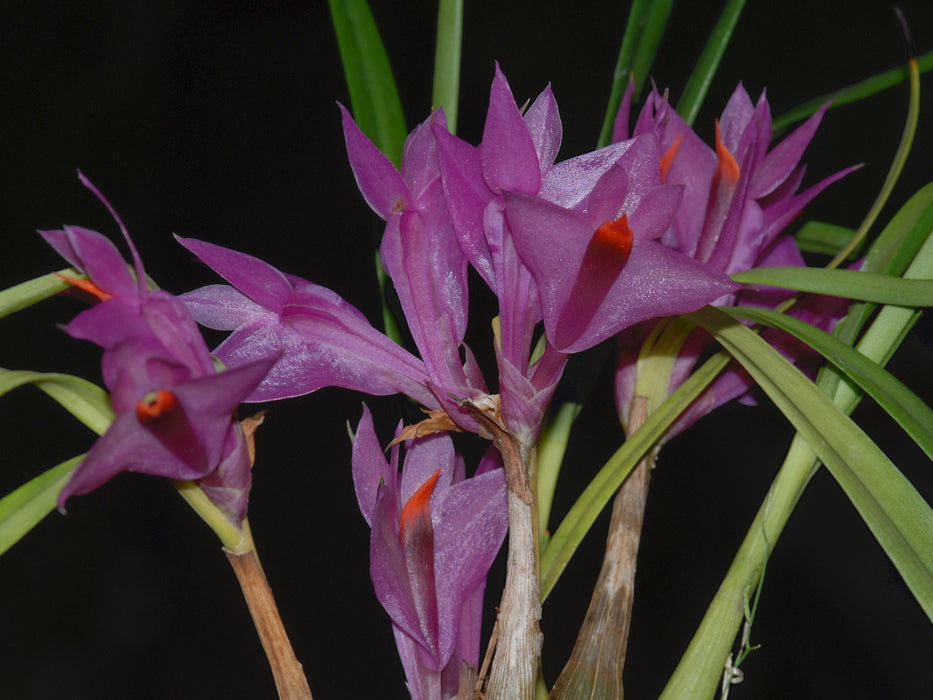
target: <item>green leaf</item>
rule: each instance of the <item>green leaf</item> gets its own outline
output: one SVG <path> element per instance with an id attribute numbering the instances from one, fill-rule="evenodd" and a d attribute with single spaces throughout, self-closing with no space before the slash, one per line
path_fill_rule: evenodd
<path id="1" fill-rule="evenodd" d="M 463 18 L 463 0 L 440 0 L 439 5 L 432 98 L 432 107 L 443 108 L 450 133 L 456 134 L 459 92 Z"/>
<path id="2" fill-rule="evenodd" d="M 328 0 L 349 91 L 353 115 L 360 128 L 396 166 L 400 165 L 403 146 L 407 132 L 398 92 L 386 52 L 368 5 L 365 0 Z"/>
<path id="3" fill-rule="evenodd" d="M 825 332 L 799 319 L 769 309 L 741 307 L 721 307 L 720 311 L 736 318 L 740 318 L 780 329 L 795 336 L 815 349 L 828 359 L 874 399 L 899 423 L 929 457 L 933 460 L 933 411 L 910 390 L 878 364 L 870 360 L 859 352 Z"/>
<path id="4" fill-rule="evenodd" d="M 652 412 L 641 427 L 633 433 L 599 471 L 568 512 L 541 554 L 540 573 L 541 601 L 546 599 L 585 535 L 631 470 L 697 396 L 701 393 L 730 360 L 723 352 L 711 358 Z"/>
<path id="5" fill-rule="evenodd" d="M 693 70 L 676 107 L 677 111 L 691 127 L 699 111 L 734 30 L 746 0 L 729 0 L 708 38 L 702 53 Z"/>
<path id="6" fill-rule="evenodd" d="M 21 310 L 68 289 L 72 286 L 58 275 L 65 275 L 82 279 L 84 275 L 73 268 L 68 268 L 55 273 L 50 273 L 16 285 L 0 292 L 0 318 Z"/>
<path id="7" fill-rule="evenodd" d="M 597 147 L 607 146 L 611 140 L 613 125 L 631 74 L 634 79 L 634 96 L 637 97 L 650 71 L 673 5 L 673 0 L 633 0 L 614 71 L 611 92 Z"/>
<path id="8" fill-rule="evenodd" d="M 18 387 L 28 384 L 33 384 L 42 390 L 92 430 L 99 434 L 105 432 L 114 419 L 108 395 L 103 389 L 88 381 L 71 375 L 55 373 L 43 373 L 21 370 L 8 370 L 0 367 L 0 396 Z"/>
<path id="9" fill-rule="evenodd" d="M 919 119 L 920 97 L 920 79 L 916 61 L 908 60 L 909 94 L 907 115 L 899 144 L 885 178 L 872 206 L 849 243 L 828 263 L 827 267 L 836 268 L 846 261 L 849 257 L 862 243 L 888 199 L 904 167 L 912 145 Z"/>
<path id="10" fill-rule="evenodd" d="M 930 235 L 933 230 L 933 184 L 929 184 L 917 192 L 895 215 L 870 248 L 862 269 L 869 272 L 878 272 L 890 275 L 902 275 L 910 279 L 930 279 L 933 275 L 933 245 L 930 241 Z M 861 353 L 884 364 L 919 316 L 914 310 L 901 307 L 885 307 L 857 346 Z M 862 329 L 875 312 L 877 305 L 869 301 L 850 305 L 849 312 L 834 330 L 834 336 L 846 344 L 854 345 Z M 821 370 L 817 383 L 828 395 L 836 397 L 840 379 L 838 371 L 830 365 Z M 857 393 L 851 385 L 843 383 L 849 400 L 857 402 Z"/>
<path id="11" fill-rule="evenodd" d="M 738 360 L 807 441 L 843 489 L 899 572 L 928 617 L 933 621 L 933 511 L 914 487 L 866 434 L 820 390 L 757 334 L 718 310 L 708 307 L 687 316 L 711 334 Z"/>
<path id="12" fill-rule="evenodd" d="M 0 500 L 0 554 L 4 553 L 55 508 L 59 494 L 66 484 L 72 473 L 85 455 L 79 455 L 56 466 L 31 480 Z"/>
<path id="13" fill-rule="evenodd" d="M 568 444 L 570 432 L 574 422 L 582 409 L 582 403 L 565 402 L 557 410 L 551 409 L 552 416 L 541 429 L 537 445 L 537 490 L 540 550 L 546 549 L 550 536 L 547 528 L 557 482 Z"/>
<path id="14" fill-rule="evenodd" d="M 723 666 L 743 618 L 742 605 L 746 591 L 755 586 L 772 548 L 777 541 L 796 503 L 819 464 L 816 454 L 799 433 L 793 440 L 783 465 L 775 478 L 722 583 L 661 697 L 666 700 L 713 698 L 718 686 Z M 858 342 L 858 352 L 883 366 L 919 315 L 914 309 L 896 306 L 884 306 Z M 871 249 L 864 266 L 869 269 L 919 278 L 930 277 L 933 272 L 933 242 L 921 239 L 922 247 L 909 267 Z M 897 214 L 876 242 L 886 237 L 891 245 L 885 244 L 883 250 L 898 248 L 898 242 L 915 236 L 923 210 L 929 204 L 922 189 Z M 857 386 L 847 381 L 838 382 L 839 375 L 832 365 L 825 365 L 816 383 L 847 414 L 854 410 L 860 395 Z M 864 323 L 860 318 L 850 325 L 857 313 L 854 309 L 868 307 L 875 308 L 875 304 L 860 303 L 852 305 L 846 321 L 838 325 L 834 335 L 848 344 L 853 343 Z"/>
<path id="15" fill-rule="evenodd" d="M 799 249 L 806 252 L 828 255 L 835 255 L 846 246 L 855 234 L 854 230 L 847 227 L 816 221 L 808 221 L 793 235 Z"/>
<path id="16" fill-rule="evenodd" d="M 887 304 L 918 307 L 933 306 L 933 280 L 907 280 L 896 276 L 867 272 L 800 267 L 773 267 L 769 268 L 757 268 L 733 274 L 733 280 L 746 284 L 763 285 Z"/>
<path id="17" fill-rule="evenodd" d="M 833 108 L 861 100 L 907 81 L 908 77 L 908 67 L 903 65 L 888 70 L 857 82 L 844 88 L 830 92 L 814 98 L 776 117 L 773 121 L 773 130 L 777 132 L 796 122 L 801 121 L 811 116 L 826 102 L 831 102 Z M 933 50 L 918 56 L 918 63 L 921 74 L 933 69 Z"/>

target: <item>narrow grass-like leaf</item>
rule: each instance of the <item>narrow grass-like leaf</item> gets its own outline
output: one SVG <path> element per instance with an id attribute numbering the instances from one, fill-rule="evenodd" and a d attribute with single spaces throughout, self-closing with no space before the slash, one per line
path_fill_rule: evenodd
<path id="1" fill-rule="evenodd" d="M 59 494 L 84 455 L 80 455 L 58 465 L 31 480 L 0 500 L 0 554 L 4 553 L 34 527 L 49 513 L 55 508 Z"/>
<path id="2" fill-rule="evenodd" d="M 828 264 L 828 268 L 836 268 L 843 264 L 862 243 L 888 199 L 904 167 L 912 145 L 919 119 L 920 95 L 920 83 L 918 67 L 915 59 L 909 59 L 908 64 L 908 74 L 910 87 L 907 114 L 899 143 L 884 181 L 874 202 L 851 240 Z"/>
<path id="3" fill-rule="evenodd" d="M 811 99 L 776 117 L 773 121 L 773 128 L 776 133 L 796 122 L 801 121 L 811 116 L 826 102 L 831 102 L 833 108 L 841 106 L 864 99 L 905 82 L 908 78 L 908 70 L 906 66 L 898 66 L 842 88 Z M 933 69 L 933 51 L 928 51 L 917 58 L 920 73 L 924 73 Z"/>
<path id="4" fill-rule="evenodd" d="M 452 134 L 456 134 L 459 92 L 463 19 L 463 0 L 439 0 L 432 97 L 432 107 L 443 108 L 447 121 L 448 129 Z"/>
<path id="5" fill-rule="evenodd" d="M 621 102 L 622 97 L 627 87 L 630 74 L 634 77 L 635 90 L 633 95 L 638 96 L 644 83 L 648 76 L 656 54 L 673 5 L 673 0 L 634 0 L 631 7 L 613 75 L 613 81 L 609 100 L 598 142 L 598 148 L 608 145 L 611 139 L 613 124 Z"/>
<path id="6" fill-rule="evenodd" d="M 653 412 L 649 414 L 644 424 L 631 435 L 599 471 L 568 512 L 541 554 L 540 577 L 541 600 L 546 599 L 585 535 L 631 470 L 697 396 L 701 393 L 728 363 L 729 357 L 722 352 L 711 358 L 695 372 Z"/>
<path id="7" fill-rule="evenodd" d="M 28 384 L 33 384 L 42 390 L 92 430 L 99 434 L 105 432 L 113 420 L 114 416 L 107 393 L 103 389 L 88 381 L 71 375 L 55 373 L 42 373 L 23 370 L 9 370 L 0 368 L 0 396 L 18 387 Z"/>
<path id="8" fill-rule="evenodd" d="M 396 166 L 400 165 L 403 146 L 407 131 L 396 85 L 384 46 L 367 3 L 363 0 L 328 0 L 348 87 L 354 119 L 363 131 Z"/>
<path id="9" fill-rule="evenodd" d="M 775 478 L 724 579 L 694 636 L 661 696 L 662 700 L 677 700 L 688 697 L 703 700 L 713 698 L 722 676 L 722 668 L 743 619 L 742 604 L 747 591 L 756 586 L 765 562 L 791 514 L 796 503 L 819 464 L 818 456 L 799 434 L 793 440 L 783 465 Z M 876 242 L 888 239 L 881 253 L 872 248 L 865 263 L 865 268 L 920 278 L 933 276 L 933 239 L 928 239 L 905 272 L 903 265 L 889 256 L 891 248 L 899 249 L 898 243 L 915 235 L 924 207 L 929 203 L 921 190 L 901 209 Z M 884 306 L 856 344 L 859 353 L 883 366 L 891 356 L 919 315 L 914 309 L 896 306 Z M 840 373 L 828 363 L 820 373 L 816 383 L 844 413 L 849 414 L 856 406 L 861 395 L 855 383 L 839 381 Z M 865 321 L 855 318 L 857 308 L 875 307 L 874 303 L 854 303 L 845 322 L 840 323 L 833 335 L 848 344 L 853 343 Z"/>
<path id="10" fill-rule="evenodd" d="M 820 390 L 764 340 L 751 330 L 718 310 L 708 307 L 690 314 L 689 318 L 707 330 L 737 359 L 807 441 L 843 489 L 899 572 L 928 617 L 933 621 L 933 511 L 913 486 L 867 435 Z"/>
<path id="11" fill-rule="evenodd" d="M 886 304 L 919 307 L 933 306 L 933 280 L 909 280 L 890 275 L 850 270 L 834 270 L 819 268 L 795 267 L 773 267 L 769 268 L 755 268 L 731 275 L 735 281 L 745 284 L 770 286 Z"/>
<path id="12" fill-rule="evenodd" d="M 546 548 L 550 538 L 548 526 L 552 504 L 558 478 L 567 448 L 570 432 L 574 422 L 582 409 L 582 403 L 566 402 L 553 412 L 553 416 L 542 428 L 537 445 L 537 490 L 539 529 L 539 546 L 542 551 Z"/>
<path id="13" fill-rule="evenodd" d="M 933 229 L 933 183 L 921 189 L 899 210 L 870 248 L 862 267 L 865 271 L 904 276 L 909 279 L 933 279 L 933 246 L 929 237 Z M 857 346 L 861 353 L 884 364 L 919 315 L 912 309 L 900 307 L 885 307 Z M 845 319 L 839 323 L 833 333 L 842 342 L 852 346 L 878 306 L 871 302 L 852 303 Z M 827 365 L 820 372 L 817 384 L 829 395 L 834 397 L 842 379 L 833 365 Z M 853 391 L 853 386 L 843 384 L 847 391 Z"/>
<path id="14" fill-rule="evenodd" d="M 70 288 L 70 284 L 61 278 L 59 274 L 80 278 L 84 275 L 73 268 L 68 268 L 56 273 L 50 273 L 13 286 L 0 292 L 0 318 L 19 311 Z"/>
<path id="15" fill-rule="evenodd" d="M 899 423 L 929 457 L 933 460 L 933 410 L 903 384 L 878 364 L 869 359 L 856 350 L 814 326 L 794 317 L 771 310 L 753 307 L 741 306 L 737 307 L 721 307 L 721 311 L 735 318 L 740 318 L 783 330 L 811 346 L 834 364 L 867 393 Z"/>
<path id="16" fill-rule="evenodd" d="M 824 222 L 814 221 L 808 221 L 793 235 L 797 245 L 802 251 L 833 256 L 846 246 L 855 233 L 853 229 Z"/>
<path id="17" fill-rule="evenodd" d="M 745 0 L 729 0 L 714 27 L 685 87 L 682 95 L 676 106 L 677 111 L 688 125 L 692 126 L 701 107 L 745 4 Z"/>

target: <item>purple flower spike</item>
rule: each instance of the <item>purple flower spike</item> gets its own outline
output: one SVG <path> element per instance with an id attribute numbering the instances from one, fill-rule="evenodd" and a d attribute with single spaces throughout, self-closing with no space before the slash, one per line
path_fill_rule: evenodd
<path id="1" fill-rule="evenodd" d="M 93 446 L 62 491 L 57 502 L 61 509 L 70 496 L 90 492 L 120 472 L 131 471 L 175 479 L 201 481 L 209 498 L 238 526 L 245 516 L 250 482 L 250 465 L 243 432 L 234 417 L 234 409 L 256 387 L 278 359 L 267 354 L 250 363 L 219 374 L 191 315 L 181 300 L 162 290 L 150 290 L 137 280 L 145 280 L 144 270 L 124 226 L 117 220 L 133 253 L 136 280 L 112 243 L 99 233 L 73 226 L 39 233 L 70 262 L 88 275 L 89 280 L 73 282 L 96 295 L 102 302 L 78 315 L 65 329 L 73 337 L 90 340 L 103 347 L 102 374 L 117 418 Z"/>
<path id="2" fill-rule="evenodd" d="M 444 434 L 409 441 L 403 470 L 398 473 L 399 447 L 394 445 L 388 462 L 376 438 L 369 410 L 365 408 L 354 438 L 352 467 L 357 496 L 362 513 L 371 527 L 371 573 L 376 595 L 392 620 L 393 630 L 412 698 L 430 700 L 456 696 L 460 669 L 464 662 L 475 668 L 478 664 L 483 593 L 487 572 L 502 543 L 508 524 L 505 477 L 493 456 L 486 458 L 474 477 L 465 480 L 462 459 L 455 454 L 449 437 Z"/>

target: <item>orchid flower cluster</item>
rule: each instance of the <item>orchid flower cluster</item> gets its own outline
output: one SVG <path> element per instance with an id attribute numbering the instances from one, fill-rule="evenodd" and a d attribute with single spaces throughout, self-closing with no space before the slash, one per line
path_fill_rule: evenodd
<path id="1" fill-rule="evenodd" d="M 343 104 L 338 107 L 349 164 L 364 202 L 384 223 L 378 259 L 398 300 L 408 344 L 374 326 L 362 312 L 331 289 L 216 242 L 176 236 L 176 241 L 223 280 L 176 296 L 149 280 L 133 241 L 111 204 L 83 174 L 79 179 L 109 210 L 129 252 L 129 263 L 106 235 L 75 225 L 39 233 L 73 269 L 44 279 L 44 297 L 66 289 L 83 293 L 91 305 L 62 328 L 70 337 L 100 346 L 104 396 L 82 382 L 62 388 L 94 405 L 104 425 L 87 455 L 57 471 L 54 503 L 33 506 L 37 519 L 126 471 L 168 478 L 220 537 L 237 574 L 273 668 L 280 697 L 311 697 L 310 687 L 284 635 L 249 532 L 248 505 L 253 463 L 261 464 L 262 447 L 253 434 L 259 419 L 240 421 L 238 405 L 284 401 L 331 386 L 372 396 L 404 395 L 424 412 L 419 423 L 399 422 L 391 440 L 379 435 L 369 406 L 353 419 L 347 461 L 362 518 L 370 528 L 369 577 L 392 630 L 408 691 L 415 700 L 458 698 L 529 698 L 547 690 L 540 672 L 542 603 L 576 545 L 602 507 L 615 497 L 604 562 L 577 644 L 549 697 L 620 697 L 635 568 L 649 475 L 663 444 L 733 398 L 751 402 L 756 384 L 778 404 L 791 391 L 788 416 L 809 446 L 785 463 L 797 486 L 777 493 L 750 532 L 747 552 L 736 561 L 763 561 L 815 467 L 858 470 L 840 448 L 855 434 L 825 427 L 806 405 L 827 413 L 834 397 L 841 406 L 826 421 L 850 431 L 846 400 L 808 380 L 825 354 L 839 367 L 856 362 L 834 345 L 869 337 L 847 327 L 859 313 L 851 300 L 897 305 L 896 294 L 915 294 L 908 306 L 924 306 L 931 290 L 911 287 L 908 277 L 922 277 L 928 229 L 887 247 L 914 251 L 896 270 L 885 252 L 839 258 L 851 268 L 815 283 L 790 226 L 809 202 L 859 166 L 848 167 L 805 186 L 804 156 L 830 104 L 819 105 L 795 130 L 776 140 L 768 100 L 736 86 L 706 142 L 657 86 L 634 112 L 638 89 L 632 77 L 612 113 L 612 136 L 607 146 L 559 160 L 563 132 L 557 100 L 550 87 L 520 107 L 500 66 L 495 63 L 482 136 L 476 145 L 454 134 L 441 104 L 406 136 L 398 168 Z M 555 395 L 570 360 L 603 344 L 615 348 L 614 398 L 627 440 L 593 489 L 598 506 L 551 532 L 548 511 L 566 440 L 556 453 L 543 445 L 557 431 Z M 672 693 L 704 698 L 723 676 L 723 698 L 739 673 L 729 652 L 739 624 L 752 622 L 740 600 L 761 581 L 763 563 L 752 571 L 738 571 L 721 590 L 736 611 L 722 617 L 716 660 L 685 667 L 689 683 L 672 676 Z M 933 514 L 918 493 L 915 500 L 874 528 L 913 529 L 904 551 L 884 545 L 925 611 L 933 608 L 933 579 L 909 557 L 928 563 Z M 487 597 L 487 575 L 507 539 L 506 583 L 500 600 Z M 452 433 L 471 433 L 486 446 L 477 464 L 459 453 Z M 468 326 L 491 346 L 495 367 L 483 367 L 466 341 Z M 495 314 L 479 319 L 469 303 L 481 284 L 495 301 Z M 887 349 L 860 349 L 879 374 Z M 197 326 L 229 334 L 211 350 Z M 874 498 L 882 511 L 904 494 L 887 490 Z M 920 212 L 900 229 L 922 229 Z M 849 380 L 870 392 L 857 371 Z M 696 648 L 710 647 L 701 628 Z M 879 293 L 880 272 L 892 281 Z"/>

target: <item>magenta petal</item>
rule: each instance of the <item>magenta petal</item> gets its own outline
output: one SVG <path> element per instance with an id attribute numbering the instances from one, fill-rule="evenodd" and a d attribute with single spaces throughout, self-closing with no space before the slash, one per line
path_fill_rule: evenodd
<path id="1" fill-rule="evenodd" d="M 291 291 L 291 285 L 281 272 L 267 263 L 255 257 L 224 247 L 198 240 L 176 236 L 176 240 L 242 293 L 260 305 L 272 310 L 280 312 Z"/>
<path id="2" fill-rule="evenodd" d="M 395 286 L 411 332 L 428 372 L 435 381 L 447 385 L 462 385 L 464 380 L 458 349 L 466 331 L 468 303 L 467 282 L 467 261 L 462 252 L 446 215 L 439 180 L 435 180 L 425 196 L 438 198 L 424 208 L 424 213 L 411 211 L 392 218 L 386 228 L 381 247 L 382 261 Z"/>
<path id="3" fill-rule="evenodd" d="M 440 130 L 446 130 L 446 119 L 442 110 L 438 109 L 426 120 L 415 128 L 407 138 L 404 145 L 401 170 L 401 176 L 413 198 L 418 199 L 429 185 L 439 176 L 437 158 L 436 138 L 434 132 L 434 123 Z"/>
<path id="4" fill-rule="evenodd" d="M 409 190 L 397 169 L 359 128 L 343 105 L 337 104 L 340 108 L 349 161 L 359 188 L 368 205 L 386 221 L 392 214 L 404 209 L 410 197 Z"/>
<path id="5" fill-rule="evenodd" d="M 493 194 L 483 179 L 478 150 L 444 130 L 435 127 L 434 131 L 437 139 L 438 159 L 448 211 L 454 226 L 462 252 L 492 290 L 496 289 L 495 271 L 490 250 L 484 231 L 484 211 Z"/>
<path id="6" fill-rule="evenodd" d="M 467 620 L 460 620 L 463 606 L 470 593 L 485 580 L 486 575 L 499 550 L 508 527 L 508 512 L 504 471 L 495 470 L 454 485 L 446 492 L 440 511 L 436 516 L 434 538 L 436 552 L 446 554 L 437 558 L 436 575 L 438 593 L 440 641 L 439 650 L 441 662 L 445 664 L 454 650 L 458 629 L 463 623 L 477 629 L 481 621 L 477 617 Z"/>
<path id="7" fill-rule="evenodd" d="M 660 185 L 647 192 L 641 200 L 636 209 L 628 216 L 628 222 L 634 234 L 636 243 L 643 240 L 651 240 L 659 238 L 669 227 L 682 198 L 683 187 L 679 185 Z"/>
<path id="8" fill-rule="evenodd" d="M 569 209 L 581 208 L 597 183 L 620 159 L 631 147 L 634 141 L 616 144 L 557 163 L 549 170 L 541 185 L 539 197 Z"/>
<path id="9" fill-rule="evenodd" d="M 266 308 L 254 302 L 231 286 L 225 285 L 208 285 L 179 296 L 198 323 L 208 328 L 218 330 L 231 331 L 263 315 L 272 314 Z"/>
<path id="10" fill-rule="evenodd" d="M 480 152 L 482 171 L 487 183 L 492 189 L 512 192 L 537 193 L 540 187 L 540 169 L 536 149 L 528 128 L 516 104 L 506 79 L 497 65 L 490 95 L 489 105 Z"/>
<path id="11" fill-rule="evenodd" d="M 205 464 L 195 467 L 179 460 L 175 454 L 151 432 L 142 430 L 135 414 L 128 413 L 117 417 L 105 433 L 96 441 L 70 478 L 58 498 L 58 507 L 63 509 L 68 497 L 87 493 L 99 487 L 121 472 L 131 471 L 179 479 L 195 479 L 205 475 L 211 468 Z"/>
<path id="12" fill-rule="evenodd" d="M 377 494 L 380 484 L 384 482 L 394 488 L 396 477 L 396 467 L 389 463 L 376 435 L 371 414 L 368 408 L 364 403 L 363 414 L 354 433 L 352 449 L 351 468 L 356 496 L 362 514 L 368 525 L 372 526 Z"/>
<path id="13" fill-rule="evenodd" d="M 755 173 L 749 191 L 749 197 L 757 199 L 766 196 L 786 180 L 796 167 L 806 148 L 812 139 L 829 105 L 826 104 L 772 149 Z"/>
<path id="14" fill-rule="evenodd" d="M 218 467 L 197 481 L 199 487 L 215 505 L 225 512 L 233 523 L 239 526 L 247 515 L 248 500 L 251 483 L 251 467 L 246 441 L 239 423 L 232 421 L 229 426 L 223 449 L 223 457 Z"/>
<path id="15" fill-rule="evenodd" d="M 75 267 L 84 272 L 101 289 L 115 296 L 138 296 L 136 282 L 129 270 L 126 263 L 116 247 L 108 238 L 99 233 L 77 226 L 65 226 L 63 230 L 39 231 L 40 235 L 60 254 Z"/>
<path id="16" fill-rule="evenodd" d="M 427 649 L 426 641 L 422 632 L 408 576 L 408 571 L 398 534 L 399 514 L 391 488 L 383 483 L 378 489 L 372 521 L 370 573 L 376 596 L 394 623 Z"/>
<path id="17" fill-rule="evenodd" d="M 435 700 L 442 698 L 454 697 L 458 687 L 453 687 L 453 694 L 442 694 L 442 673 L 431 653 L 415 639 L 397 625 L 393 624 L 393 632 L 400 659 L 402 663 L 406 678 L 408 691 L 412 700 Z"/>
<path id="18" fill-rule="evenodd" d="M 752 119 L 755 108 L 748 94 L 740 83 L 733 92 L 719 120 L 722 141 L 732 153 L 736 151 L 740 140 L 747 126 Z"/>
<path id="19" fill-rule="evenodd" d="M 417 440 L 408 442 L 404 465 L 398 492 L 400 503 L 405 504 L 420 487 L 440 468 L 441 472 L 434 487 L 430 500 L 431 510 L 435 511 L 436 505 L 452 482 L 455 462 L 453 444 L 448 434 L 440 433 Z"/>
<path id="20" fill-rule="evenodd" d="M 562 134 L 562 127 L 557 104 L 549 84 L 526 112 L 524 119 L 534 144 L 542 172 L 551 166 L 556 159 L 561 144 Z"/>

